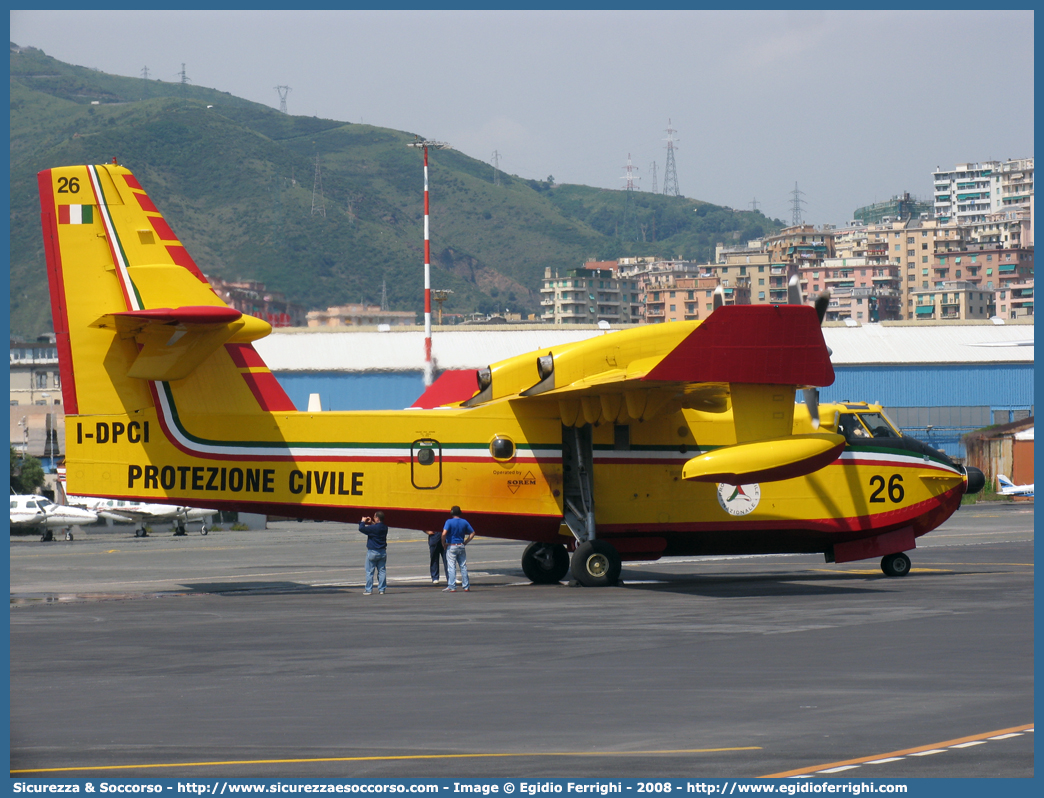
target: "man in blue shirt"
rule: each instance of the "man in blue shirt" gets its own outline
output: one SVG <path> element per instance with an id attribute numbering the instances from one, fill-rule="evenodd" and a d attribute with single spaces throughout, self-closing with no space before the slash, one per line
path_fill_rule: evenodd
<path id="1" fill-rule="evenodd" d="M 378 575 L 378 592 L 384 595 L 386 588 L 386 575 L 387 541 L 388 528 L 384 523 L 384 512 L 378 509 L 372 517 L 363 517 L 359 524 L 359 532 L 367 535 L 367 553 L 365 565 L 366 573 L 366 581 L 363 595 L 371 595 L 373 584 L 373 576 L 375 567 Z"/>
<path id="2" fill-rule="evenodd" d="M 459 506 L 452 506 L 451 511 L 451 518 L 446 521 L 442 533 L 443 544 L 446 550 L 448 586 L 443 592 L 456 592 L 456 569 L 459 563 L 462 580 L 462 587 L 465 592 L 470 591 L 469 579 L 466 564 L 466 551 L 465 546 L 472 540 L 476 533 L 469 523 L 461 517 L 461 510 Z"/>

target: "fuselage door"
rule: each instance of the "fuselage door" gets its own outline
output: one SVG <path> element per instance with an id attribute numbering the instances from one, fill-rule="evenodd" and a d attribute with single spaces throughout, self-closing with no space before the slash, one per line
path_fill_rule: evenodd
<path id="1" fill-rule="evenodd" d="M 442 477 L 442 454 L 441 445 L 437 440 L 430 438 L 421 438 L 411 443 L 411 482 L 416 489 L 425 490 L 436 489 L 441 485 Z"/>

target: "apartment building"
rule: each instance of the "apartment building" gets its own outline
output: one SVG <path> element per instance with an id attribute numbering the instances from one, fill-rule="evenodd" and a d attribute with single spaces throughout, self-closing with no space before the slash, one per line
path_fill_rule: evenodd
<path id="1" fill-rule="evenodd" d="M 244 313 L 267 321 L 274 327 L 300 327 L 306 324 L 306 313 L 304 307 L 288 301 L 281 292 L 269 290 L 262 281 L 227 281 L 208 276 L 208 282 L 216 294 L 231 307 Z"/>
<path id="2" fill-rule="evenodd" d="M 417 314 L 412 311 L 396 311 L 384 310 L 378 305 L 367 305 L 360 303 L 329 307 L 325 310 L 308 311 L 307 316 L 307 324 L 308 328 L 331 327 L 350 327 L 387 325 L 392 326 L 409 326 L 417 323 Z"/>
<path id="3" fill-rule="evenodd" d="M 623 274 L 619 268 L 590 268 L 599 265 L 608 265 L 613 262 L 593 262 L 581 268 L 568 271 L 561 277 L 557 272 L 553 275 L 550 267 L 546 267 L 541 289 L 542 322 L 558 324 L 595 324 L 601 321 L 618 324 L 638 323 L 641 319 L 641 308 L 639 283 L 636 277 Z"/>
<path id="4" fill-rule="evenodd" d="M 969 282 L 957 280 L 943 282 L 939 288 L 911 291 L 915 305 L 915 319 L 919 321 L 938 320 L 984 320 L 996 315 L 995 292 Z"/>
<path id="5" fill-rule="evenodd" d="M 713 291 L 719 284 L 719 278 L 712 276 L 673 278 L 666 282 L 655 284 L 648 289 L 645 307 L 645 318 L 648 323 L 658 323 L 696 320 L 707 317 L 713 310 Z M 733 286 L 724 288 L 726 304 L 749 304 L 749 293 Z"/>
<path id="6" fill-rule="evenodd" d="M 987 215 L 1009 210 L 1028 209 L 1033 198 L 1033 158 L 958 164 L 953 170 L 938 169 L 933 174 L 934 198 L 934 216 L 944 222 L 955 222 L 961 226 L 985 221 Z"/>

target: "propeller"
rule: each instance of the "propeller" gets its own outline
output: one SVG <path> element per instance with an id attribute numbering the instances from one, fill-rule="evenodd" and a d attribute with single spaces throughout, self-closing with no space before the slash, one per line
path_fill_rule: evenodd
<path id="1" fill-rule="evenodd" d="M 820 426 L 819 405 L 819 392 L 817 387 L 803 387 L 802 392 L 804 402 L 809 411 L 813 429 L 818 430 Z M 788 303 L 797 305 L 804 304 L 802 296 L 799 277 L 793 274 L 788 283 Z M 817 296 L 814 304 L 821 326 L 825 318 L 830 298 L 830 292 L 828 288 Z M 832 354 L 832 350 L 827 346 L 828 356 Z"/>

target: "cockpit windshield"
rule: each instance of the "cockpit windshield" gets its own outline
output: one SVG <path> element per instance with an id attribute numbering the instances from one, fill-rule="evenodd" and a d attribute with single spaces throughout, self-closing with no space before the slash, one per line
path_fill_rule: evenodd
<path id="1" fill-rule="evenodd" d="M 842 413 L 839 418 L 838 431 L 850 441 L 867 440 L 874 438 L 901 437 L 882 413 L 872 412 L 864 413 Z"/>

